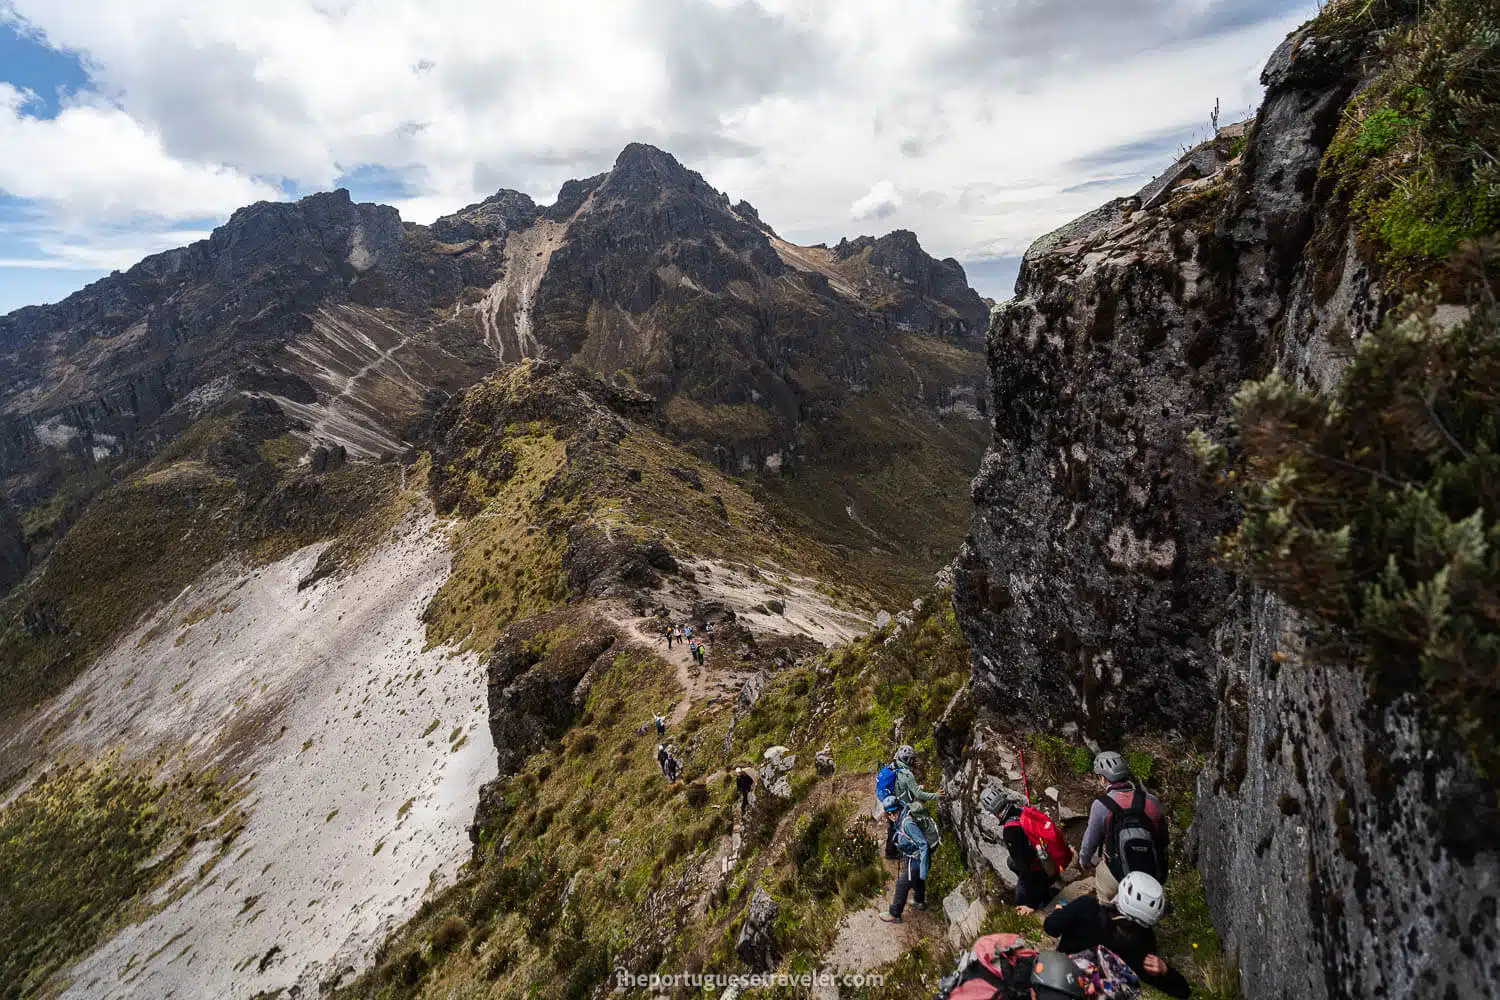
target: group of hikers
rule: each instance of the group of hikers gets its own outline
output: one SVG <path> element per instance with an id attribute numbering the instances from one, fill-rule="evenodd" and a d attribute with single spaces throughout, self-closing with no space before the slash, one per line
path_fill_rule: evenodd
<path id="1" fill-rule="evenodd" d="M 662 773 L 669 783 L 674 784 L 682 777 L 683 771 L 682 761 L 675 748 L 666 742 L 659 742 L 657 752 L 657 762 Z M 739 801 L 739 809 L 742 816 L 747 812 L 751 804 L 751 792 L 755 783 L 755 776 L 741 764 L 735 767 L 733 774 Z M 653 724 L 659 738 L 664 738 L 666 731 L 667 717 L 661 714 L 653 713 Z"/>
<path id="2" fill-rule="evenodd" d="M 665 634 L 667 648 L 670 650 L 675 642 L 686 642 L 691 656 L 695 663 L 701 666 L 706 663 L 707 645 L 713 641 L 713 626 L 711 622 L 704 624 L 700 637 L 694 638 L 694 627 L 690 624 L 674 625 L 669 627 Z"/>
<path id="3" fill-rule="evenodd" d="M 665 743 L 659 743 L 657 753 L 657 762 L 662 773 L 669 783 L 674 784 L 681 778 L 683 767 L 681 761 L 674 748 L 670 747 Z"/>
<path id="4" fill-rule="evenodd" d="M 1187 980 L 1160 957 L 1154 928 L 1166 909 L 1168 825 L 1160 800 L 1133 777 L 1127 759 L 1113 750 L 1097 754 L 1092 769 L 1100 785 L 1076 861 L 1081 871 L 1093 867 L 1095 893 L 1058 906 L 1043 920 L 1042 931 L 1058 939 L 1057 952 L 1038 952 L 1013 934 L 981 938 L 939 995 L 947 1000 L 976 1000 L 1030 995 L 1038 1000 L 1132 995 L 1143 982 L 1173 997 L 1186 998 L 1191 993 Z M 941 799 L 944 793 L 923 790 L 912 770 L 917 752 L 904 744 L 877 776 L 876 789 L 887 823 L 886 858 L 901 860 L 893 900 L 880 919 L 901 924 L 909 896 L 915 909 L 926 909 L 926 882 L 941 832 L 924 804 Z M 1027 916 L 1049 905 L 1062 891 L 1061 876 L 1074 860 L 1073 850 L 1051 817 L 1011 790 L 992 785 L 981 796 L 979 804 L 999 821 L 1010 868 L 1016 876 L 1016 912 Z"/>

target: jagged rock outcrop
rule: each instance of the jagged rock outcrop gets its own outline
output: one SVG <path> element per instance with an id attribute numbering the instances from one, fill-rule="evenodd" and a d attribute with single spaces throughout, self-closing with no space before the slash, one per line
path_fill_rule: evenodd
<path id="1" fill-rule="evenodd" d="M 655 396 L 671 435 L 727 472 L 828 473 L 834 481 L 787 492 L 831 533 L 843 529 L 850 498 L 886 544 L 929 559 L 936 519 L 945 549 L 960 528 L 959 492 L 984 444 L 983 359 L 977 351 L 987 313 L 956 261 L 934 261 L 908 232 L 861 239 L 847 257 L 780 241 L 749 204 L 735 203 L 664 151 L 632 143 L 605 174 L 565 183 L 550 207 L 508 189 L 426 226 L 403 223 L 393 207 L 352 203 L 347 190 L 243 208 L 206 240 L 149 258 L 58 303 L 0 316 L 0 486 L 22 510 L 79 484 L 103 481 L 127 460 L 150 457 L 222 407 L 246 395 L 276 404 L 291 422 L 291 434 L 362 460 L 404 455 L 421 447 L 443 402 L 501 366 L 533 357 L 574 364 Z M 868 496 L 854 475 L 880 471 L 917 453 L 935 480 L 921 489 L 953 499 L 922 523 Z M 850 494 L 828 508 L 807 499 Z"/>
<path id="2" fill-rule="evenodd" d="M 530 618 L 509 628 L 497 642 L 489 665 L 488 692 L 491 730 L 499 760 L 500 776 L 512 774 L 531 754 L 566 731 L 585 704 L 591 672 L 609 660 L 618 636 L 610 625 L 597 619 L 580 625 L 564 612 Z"/>
<path id="3" fill-rule="evenodd" d="M 1301 31 L 1279 48 L 1265 68 L 1266 100 L 1237 160 L 1216 140 L 1133 199 L 1120 199 L 1037 242 L 1025 257 L 1015 301 L 999 309 L 989 333 L 997 433 L 974 485 L 975 519 L 956 568 L 954 607 L 975 651 L 974 694 L 990 713 L 1101 740 L 1149 727 L 1202 736 L 1213 719 L 1213 755 L 1198 782 L 1193 841 L 1216 928 L 1240 966 L 1248 1000 L 1288 997 L 1481 996 L 1500 990 L 1495 921 L 1500 888 L 1500 858 L 1476 831 L 1491 823 L 1495 792 L 1427 735 L 1413 703 L 1375 704 L 1357 674 L 1306 658 L 1299 623 L 1276 598 L 1237 581 L 1213 562 L 1215 540 L 1237 517 L 1225 497 L 1209 489 L 1184 444 L 1192 429 L 1221 434 L 1240 382 L 1272 371 L 1325 391 L 1338 382 L 1344 346 L 1371 331 L 1384 311 L 1376 267 L 1361 249 L 1333 184 L 1320 183 L 1320 164 L 1346 103 L 1377 65 L 1374 38 Z M 972 778 L 978 764 L 949 769 L 959 783 Z"/>
<path id="4" fill-rule="evenodd" d="M 1236 595 L 1232 616 L 1215 634 L 1215 684 L 1224 696 L 1217 712 L 1213 756 L 1198 781 L 1192 842 L 1215 924 L 1238 955 L 1247 997 L 1490 996 L 1500 993 L 1500 863 L 1491 832 L 1498 820 L 1494 792 L 1467 764 L 1439 753 L 1423 732 L 1420 712 L 1410 698 L 1387 706 L 1372 704 L 1365 679 L 1350 669 L 1307 659 L 1301 621 L 1274 596 L 1248 586 Z"/>
<path id="5" fill-rule="evenodd" d="M 762 886 L 757 886 L 746 913 L 745 919 L 736 943 L 736 953 L 753 971 L 762 972 L 775 968 L 781 959 L 774 940 L 774 923 L 780 911 L 779 905 Z"/>
<path id="6" fill-rule="evenodd" d="M 954 599 L 976 652 L 975 686 L 982 695 L 1057 727 L 1082 726 L 1101 738 L 1133 727 L 1188 728 L 1211 714 L 1214 692 L 1202 682 L 1210 670 L 1210 637 L 1223 616 L 1233 582 L 1213 562 L 1215 539 L 1233 524 L 1234 513 L 1223 496 L 1209 489 L 1184 441 L 1192 429 L 1222 432 L 1232 394 L 1246 378 L 1265 373 L 1290 303 L 1308 296 L 1302 250 L 1313 231 L 1317 166 L 1343 104 L 1360 80 L 1370 53 L 1352 43 L 1302 39 L 1295 63 L 1288 43 L 1267 68 L 1268 97 L 1241 163 L 1173 189 L 1176 196 L 1152 211 L 1122 199 L 1039 241 L 1025 256 L 1015 299 L 998 310 L 990 331 L 996 438 L 972 487 L 977 512 L 960 560 Z M 1375 318 L 1365 309 L 1350 320 L 1355 333 Z"/>

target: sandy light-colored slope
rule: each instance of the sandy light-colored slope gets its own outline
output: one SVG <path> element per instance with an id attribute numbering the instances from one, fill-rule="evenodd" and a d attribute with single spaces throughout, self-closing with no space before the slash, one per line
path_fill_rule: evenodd
<path id="1" fill-rule="evenodd" d="M 484 672 L 474 658 L 426 647 L 421 612 L 450 571 L 447 537 L 429 512 L 409 519 L 352 574 L 297 588 L 312 572 L 321 548 L 315 546 L 256 570 L 228 564 L 210 573 L 105 655 L 0 753 L 45 741 L 51 757 L 91 756 L 120 746 L 132 758 L 168 752 L 199 768 L 216 765 L 245 779 L 247 823 L 228 856 L 202 876 L 197 867 L 216 852 L 205 843 L 158 895 L 159 912 L 117 934 L 70 970 L 67 996 L 96 998 L 133 996 L 241 998 L 300 984 L 304 995 L 364 962 L 390 927 L 410 917 L 429 888 L 448 881 L 469 853 L 468 828 L 479 786 L 493 776 L 497 764 L 486 721 Z"/>

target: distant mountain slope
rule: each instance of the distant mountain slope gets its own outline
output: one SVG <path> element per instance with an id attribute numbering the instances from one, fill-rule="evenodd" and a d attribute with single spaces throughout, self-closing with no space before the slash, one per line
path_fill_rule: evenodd
<path id="1" fill-rule="evenodd" d="M 913 521 L 905 496 L 886 509 L 858 478 L 899 467 L 881 495 L 912 488 L 961 495 L 986 438 L 983 339 L 988 310 L 954 261 L 934 261 L 907 231 L 806 249 L 781 241 L 748 204 L 731 201 L 660 149 L 628 145 L 609 173 L 563 185 L 553 206 L 539 207 L 525 194 L 507 190 L 425 227 L 404 223 L 391 207 L 352 203 L 346 190 L 241 209 L 207 240 L 151 257 L 52 306 L 24 308 L 0 319 L 0 489 L 22 513 L 30 548 L 46 547 L 99 488 L 120 479 L 200 420 L 247 396 L 273 402 L 306 442 L 342 445 L 354 459 L 400 454 L 418 445 L 435 405 L 503 365 L 529 356 L 569 361 L 656 396 L 671 434 L 728 472 L 765 474 L 770 491 L 833 538 L 862 520 L 877 559 L 897 553 L 927 565 L 959 540 L 963 514 Z"/>

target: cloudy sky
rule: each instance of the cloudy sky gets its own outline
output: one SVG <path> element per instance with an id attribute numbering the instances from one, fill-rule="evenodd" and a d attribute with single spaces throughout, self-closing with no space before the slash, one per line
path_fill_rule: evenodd
<path id="1" fill-rule="evenodd" d="M 803 244 L 910 227 L 932 253 L 960 258 L 980 291 L 1002 299 L 1010 293 L 1016 257 L 1034 237 L 1111 197 L 1133 191 L 1206 130 L 1216 98 L 1227 122 L 1244 116 L 1259 100 L 1258 70 L 1283 35 L 1314 11 L 1313 0 L 257 0 L 0 0 L 0 310 L 53 300 L 142 255 L 199 238 L 241 204 L 346 186 L 360 199 L 395 203 L 407 219 L 423 222 L 509 186 L 549 203 L 563 179 L 601 172 L 632 139 L 659 144 L 735 198 L 747 198 L 783 236 Z"/>

